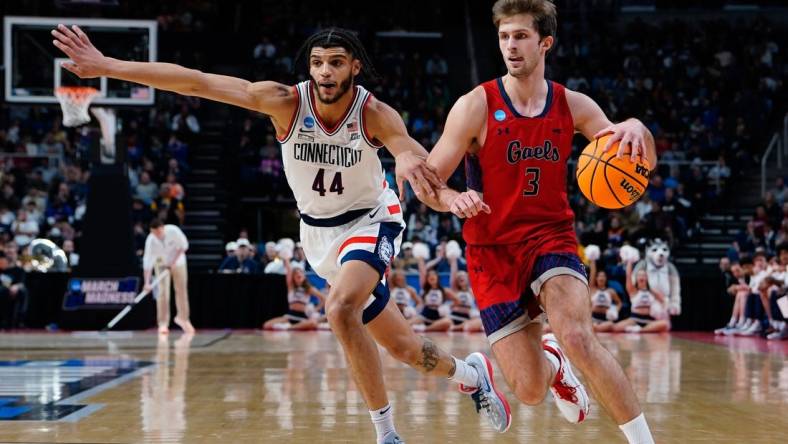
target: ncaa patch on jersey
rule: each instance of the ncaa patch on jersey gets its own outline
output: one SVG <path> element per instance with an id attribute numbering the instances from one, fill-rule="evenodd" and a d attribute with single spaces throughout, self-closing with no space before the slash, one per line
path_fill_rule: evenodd
<path id="1" fill-rule="evenodd" d="M 506 118 L 506 113 L 501 109 L 499 109 L 495 111 L 493 115 L 495 119 L 495 120 L 500 122 L 505 120 Z"/>
<path id="2" fill-rule="evenodd" d="M 313 117 L 311 116 L 307 116 L 303 118 L 303 123 L 306 128 L 313 128 L 315 124 L 315 121 Z"/>
<path id="3" fill-rule="evenodd" d="M 389 264 L 393 255 L 394 250 L 393 246 L 386 236 L 382 236 L 380 240 L 378 246 L 378 254 L 381 260 L 387 265 Z"/>

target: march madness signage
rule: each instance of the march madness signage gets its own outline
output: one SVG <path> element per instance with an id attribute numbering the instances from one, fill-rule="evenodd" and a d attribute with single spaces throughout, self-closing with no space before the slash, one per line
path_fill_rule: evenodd
<path id="1" fill-rule="evenodd" d="M 69 280 L 63 304 L 64 310 L 92 309 L 106 309 L 115 308 L 133 303 L 139 288 L 140 279 L 136 277 L 127 277 L 123 278 L 73 278 Z"/>

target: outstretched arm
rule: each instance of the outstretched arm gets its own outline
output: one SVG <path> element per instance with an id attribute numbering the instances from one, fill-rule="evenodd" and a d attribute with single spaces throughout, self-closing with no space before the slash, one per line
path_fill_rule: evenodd
<path id="1" fill-rule="evenodd" d="M 407 133 L 407 129 L 400 115 L 392 108 L 386 104 L 373 98 L 364 108 L 365 124 L 371 136 L 384 144 L 395 158 L 396 162 L 396 177 L 401 201 L 404 197 L 404 182 L 409 181 L 417 197 L 426 196 L 435 196 L 439 189 L 445 187 L 433 168 L 429 167 L 426 162 L 428 154 L 427 150 L 422 146 Z"/>
<path id="2" fill-rule="evenodd" d="M 243 79 L 228 76 L 204 73 L 200 71 L 169 63 L 124 61 L 104 56 L 91 42 L 86 33 L 77 26 L 67 27 L 61 24 L 52 32 L 54 45 L 68 56 L 71 60 L 62 66 L 82 78 L 109 77 L 133 82 L 185 95 L 196 96 L 238 106 L 270 115 L 279 129 L 286 129 L 297 103 L 292 87 L 270 81 L 253 83 Z"/>

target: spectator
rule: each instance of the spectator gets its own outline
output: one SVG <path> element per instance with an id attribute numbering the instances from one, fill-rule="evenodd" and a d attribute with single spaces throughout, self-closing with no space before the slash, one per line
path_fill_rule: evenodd
<path id="1" fill-rule="evenodd" d="M 236 241 L 235 256 L 227 256 L 219 267 L 219 271 L 225 273 L 254 274 L 259 273 L 259 267 L 256 261 L 252 258 L 251 245 L 248 239 L 241 238 Z"/>
<path id="2" fill-rule="evenodd" d="M 451 265 L 445 254 L 446 246 L 446 242 L 444 241 L 437 245 L 436 249 L 435 258 L 427 262 L 426 263 L 426 270 L 434 270 L 439 273 L 448 273 L 451 269 Z M 459 272 L 460 271 L 467 271 L 467 263 L 462 255 L 457 262 Z"/>
<path id="3" fill-rule="evenodd" d="M 237 249 L 237 242 L 233 241 L 229 241 L 225 246 L 225 259 L 230 257 L 234 257 Z M 221 270 L 221 265 L 220 268 Z"/>
<path id="4" fill-rule="evenodd" d="M 143 171 L 140 176 L 140 181 L 135 190 L 135 196 L 139 198 L 147 205 L 151 205 L 158 194 L 159 188 L 151 179 L 150 173 Z"/>
<path id="5" fill-rule="evenodd" d="M 39 225 L 36 221 L 28 219 L 27 212 L 24 210 L 19 210 L 17 214 L 17 218 L 12 225 L 12 232 L 14 236 L 14 241 L 21 247 L 25 247 L 39 234 Z"/>
<path id="6" fill-rule="evenodd" d="M 15 214 L 7 208 L 6 204 L 0 203 L 0 231 L 11 231 L 12 225 L 16 219 Z"/>
<path id="7" fill-rule="evenodd" d="M 176 175 L 170 172 L 167 176 L 167 182 L 170 187 L 170 197 L 180 201 L 184 200 L 185 194 L 184 189 L 180 183 L 178 183 Z"/>
<path id="8" fill-rule="evenodd" d="M 64 196 L 64 194 L 59 193 L 55 198 L 50 200 L 50 204 L 47 209 L 45 215 L 48 224 L 53 225 L 61 221 L 71 222 L 73 219 L 74 211 Z"/>
<path id="9" fill-rule="evenodd" d="M 142 223 L 143 226 L 147 226 L 153 217 L 153 213 L 151 211 L 151 205 L 146 205 L 142 199 L 138 197 L 134 197 L 132 200 L 132 223 L 136 224 L 137 222 Z"/>
<path id="10" fill-rule="evenodd" d="M 413 256 L 413 243 L 408 241 L 402 243 L 400 253 L 398 257 L 394 258 L 393 264 L 394 262 L 393 268 L 408 271 L 418 271 L 419 260 Z"/>
<path id="11" fill-rule="evenodd" d="M 25 273 L 22 268 L 14 264 L 10 264 L 5 252 L 0 252 L 0 328 L 24 328 L 27 313 L 28 303 L 28 294 L 25 284 Z"/>
<path id="12" fill-rule="evenodd" d="M 196 117 L 191 113 L 188 105 L 182 105 L 179 113 L 172 118 L 171 131 L 185 133 L 187 129 L 191 134 L 196 134 L 200 132 L 200 125 Z"/>
<path id="13" fill-rule="evenodd" d="M 775 186 L 773 189 L 769 190 L 773 195 L 780 206 L 784 204 L 788 195 L 788 187 L 785 185 L 783 177 L 778 177 L 775 181 Z"/>
<path id="14" fill-rule="evenodd" d="M 408 239 L 418 239 L 433 246 L 437 245 L 437 232 L 435 227 L 438 225 L 438 216 L 434 213 L 430 214 L 427 206 L 423 203 L 419 202 L 415 213 L 411 214 L 408 224 Z"/>
<path id="15" fill-rule="evenodd" d="M 71 270 L 79 265 L 79 261 L 80 257 L 78 253 L 75 252 L 75 248 L 73 240 L 64 240 L 62 248 L 67 257 L 68 262 L 69 270 Z"/>
<path id="16" fill-rule="evenodd" d="M 181 201 L 172 197 L 170 186 L 168 183 L 163 183 L 160 187 L 159 195 L 150 206 L 155 216 L 163 220 L 165 224 L 180 225 L 182 224 L 185 213 L 184 207 Z"/>

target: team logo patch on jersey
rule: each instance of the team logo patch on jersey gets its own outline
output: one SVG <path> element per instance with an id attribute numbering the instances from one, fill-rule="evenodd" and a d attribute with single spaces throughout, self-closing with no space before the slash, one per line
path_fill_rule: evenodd
<path id="1" fill-rule="evenodd" d="M 393 255 L 393 246 L 386 236 L 383 236 L 380 240 L 378 247 L 378 253 L 381 260 L 387 265 L 389 264 Z"/>
<path id="2" fill-rule="evenodd" d="M 306 128 L 310 129 L 314 127 L 315 123 L 315 121 L 313 117 L 311 116 L 307 116 L 303 119 L 303 123 Z"/>
<path id="3" fill-rule="evenodd" d="M 500 122 L 505 120 L 506 118 L 506 113 L 501 109 L 499 109 L 495 111 L 493 115 L 494 115 L 495 120 Z"/>

